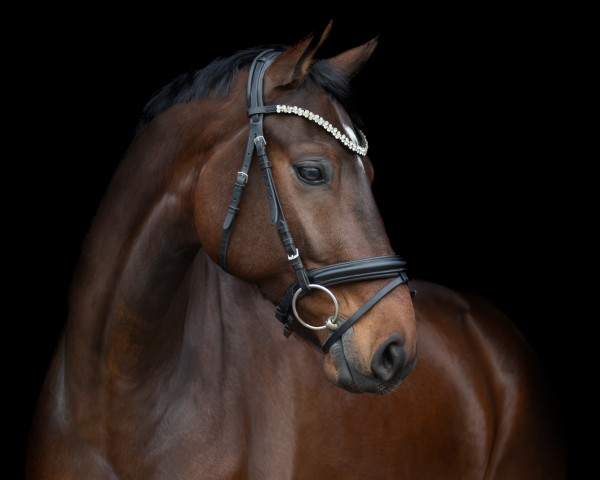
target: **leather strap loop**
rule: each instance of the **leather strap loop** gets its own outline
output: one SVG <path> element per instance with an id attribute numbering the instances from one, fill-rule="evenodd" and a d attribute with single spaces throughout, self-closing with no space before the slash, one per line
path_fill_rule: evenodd
<path id="1" fill-rule="evenodd" d="M 322 267 L 308 271 L 308 283 L 329 286 L 344 283 L 394 277 L 398 276 L 403 279 L 403 283 L 408 283 L 408 278 L 406 271 L 406 262 L 398 255 L 386 255 L 343 262 Z M 297 282 L 288 289 L 276 309 L 276 317 L 282 322 L 286 320 L 290 312 L 293 297 L 298 288 L 304 288 L 300 298 L 310 291 Z"/>
<path id="2" fill-rule="evenodd" d="M 388 283 L 359 308 L 350 318 L 342 323 L 338 329 L 332 332 L 322 348 L 323 353 L 327 353 L 334 343 L 341 338 L 344 333 L 382 298 L 392 290 L 403 283 L 405 283 L 404 279 L 400 276 Z"/>
<path id="3" fill-rule="evenodd" d="M 267 106 L 259 106 L 249 107 L 247 111 L 249 117 L 250 116 L 257 114 L 263 114 L 276 113 L 277 109 L 276 105 L 271 105 Z"/>

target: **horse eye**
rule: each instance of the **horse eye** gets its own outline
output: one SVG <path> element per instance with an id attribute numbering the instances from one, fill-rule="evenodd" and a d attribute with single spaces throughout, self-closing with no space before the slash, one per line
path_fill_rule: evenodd
<path id="1" fill-rule="evenodd" d="M 305 166 L 297 168 L 298 175 L 305 181 L 309 183 L 322 183 L 324 180 L 321 170 L 319 168 L 310 166 L 310 167 Z"/>

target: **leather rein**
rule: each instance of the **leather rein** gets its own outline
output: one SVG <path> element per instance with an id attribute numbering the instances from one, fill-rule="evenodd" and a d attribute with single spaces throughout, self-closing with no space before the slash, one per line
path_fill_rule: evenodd
<path id="1" fill-rule="evenodd" d="M 272 175 L 272 165 L 267 156 L 263 127 L 263 115 L 274 113 L 295 113 L 316 122 L 328 131 L 351 150 L 366 153 L 366 148 L 357 145 L 339 132 L 317 115 L 299 108 L 274 105 L 265 106 L 263 102 L 263 86 L 265 73 L 271 64 L 280 53 L 272 49 L 267 49 L 255 57 L 250 67 L 247 88 L 248 109 L 247 113 L 250 120 L 250 130 L 245 154 L 241 169 L 238 173 L 230 203 L 223 226 L 219 260 L 221 267 L 227 272 L 227 250 L 235 219 L 240 210 L 239 206 L 244 189 L 248 181 L 248 174 L 255 150 L 259 161 L 271 211 L 271 226 L 276 224 L 289 260 L 296 274 L 297 280 L 287 291 L 275 309 L 275 316 L 283 324 L 284 334 L 288 338 L 293 331 L 293 318 L 312 330 L 330 329 L 330 334 L 322 349 L 323 353 L 327 353 L 333 344 L 358 320 L 383 297 L 397 286 L 407 283 L 406 262 L 398 255 L 387 255 L 348 261 L 306 271 L 282 210 Z M 338 323 L 338 300 L 327 287 L 337 284 L 377 279 L 392 278 L 389 282 L 366 302 L 352 315 L 345 321 Z M 321 290 L 331 298 L 335 310 L 323 326 L 313 326 L 306 323 L 301 319 L 296 309 L 296 302 L 312 290 Z"/>

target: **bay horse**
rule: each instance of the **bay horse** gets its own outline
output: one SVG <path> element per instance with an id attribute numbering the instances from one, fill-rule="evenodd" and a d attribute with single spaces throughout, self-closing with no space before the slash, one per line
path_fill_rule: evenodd
<path id="1" fill-rule="evenodd" d="M 481 298 L 408 277 L 405 261 L 393 251 L 371 190 L 374 174 L 363 126 L 350 107 L 350 80 L 362 69 L 376 47 L 378 38 L 324 60 L 316 54 L 328 35 L 331 23 L 318 38 L 310 34 L 292 46 L 274 45 L 246 49 L 179 78 L 156 93 L 145 108 L 140 125 L 107 190 L 85 240 L 70 288 L 68 318 L 40 395 L 29 440 L 26 468 L 27 479 L 483 479 L 565 479 L 566 456 L 537 357 L 514 325 L 498 309 Z"/>

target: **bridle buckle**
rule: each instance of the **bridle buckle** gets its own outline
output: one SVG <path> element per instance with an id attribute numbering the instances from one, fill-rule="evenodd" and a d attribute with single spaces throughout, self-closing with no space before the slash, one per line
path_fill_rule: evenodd
<path id="1" fill-rule="evenodd" d="M 242 171 L 238 171 L 240 172 L 237 172 L 237 183 L 242 186 L 244 186 L 247 184 L 248 180 L 248 174 Z"/>

